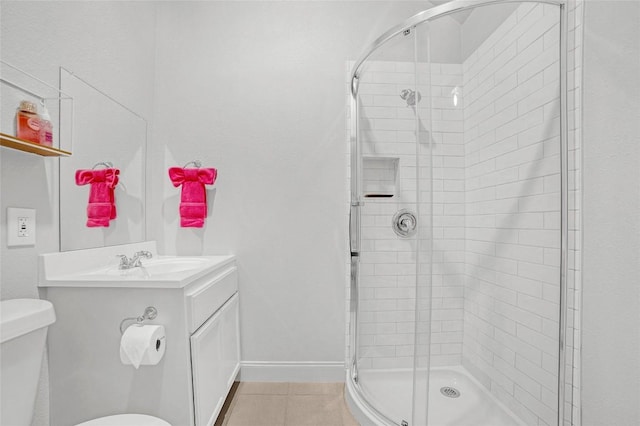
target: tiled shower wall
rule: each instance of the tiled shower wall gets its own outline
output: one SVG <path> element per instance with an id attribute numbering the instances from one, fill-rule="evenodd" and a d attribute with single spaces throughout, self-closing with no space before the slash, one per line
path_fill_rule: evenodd
<path id="1" fill-rule="evenodd" d="M 523 4 L 464 62 L 466 193 L 466 270 L 463 365 L 495 395 L 529 425 L 553 425 L 556 420 L 559 321 L 560 219 L 559 30 L 559 10 L 555 6 Z"/>
<path id="2" fill-rule="evenodd" d="M 364 192 L 373 195 L 384 192 L 395 194 L 390 198 L 366 198 L 362 211 L 362 239 L 360 273 L 360 368 L 413 368 L 415 324 L 428 324 L 429 307 L 422 306 L 416 319 L 416 239 L 400 239 L 392 230 L 392 218 L 397 211 L 405 208 L 416 212 L 418 200 L 422 215 L 431 207 L 429 197 L 433 196 L 433 288 L 431 334 L 431 364 L 452 365 L 461 363 L 463 320 L 464 227 L 464 163 L 462 105 L 454 106 L 451 100 L 452 89 L 462 84 L 462 67 L 458 64 L 419 64 L 418 69 L 418 90 L 424 98 L 417 110 L 399 96 L 403 89 L 416 89 L 414 63 L 378 61 L 369 63 L 359 89 L 360 105 L 360 127 L 366 179 Z M 416 158 L 428 162 L 429 137 L 432 145 L 433 176 L 423 164 L 420 168 L 420 176 L 416 175 Z M 427 353 L 425 349 L 427 333 L 419 333 L 418 353 Z M 419 114 L 420 153 L 417 157 L 415 113 Z M 429 95 L 433 100 L 433 110 L 428 108 Z M 422 303 L 429 298 L 421 294 L 418 299 Z M 430 182 L 433 177 L 433 194 L 429 193 Z M 415 195 L 420 183 L 420 201 Z M 380 191 L 375 190 L 375 182 L 380 182 Z M 396 184 L 390 182 L 395 174 Z"/>

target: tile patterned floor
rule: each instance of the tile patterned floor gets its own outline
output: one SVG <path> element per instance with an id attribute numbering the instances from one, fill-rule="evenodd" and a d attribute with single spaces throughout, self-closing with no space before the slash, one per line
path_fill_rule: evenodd
<path id="1" fill-rule="evenodd" d="M 273 383 L 241 382 L 227 401 L 226 408 L 221 414 L 216 425 L 225 426 L 359 426 L 349 411 L 344 400 L 344 383 Z"/>

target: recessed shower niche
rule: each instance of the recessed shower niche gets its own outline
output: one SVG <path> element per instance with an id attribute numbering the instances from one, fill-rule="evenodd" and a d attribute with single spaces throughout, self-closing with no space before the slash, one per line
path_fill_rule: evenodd
<path id="1" fill-rule="evenodd" d="M 371 156 L 363 156 L 363 182 L 364 196 L 368 198 L 391 198 L 398 194 L 398 180 L 399 158 L 395 157 Z"/>

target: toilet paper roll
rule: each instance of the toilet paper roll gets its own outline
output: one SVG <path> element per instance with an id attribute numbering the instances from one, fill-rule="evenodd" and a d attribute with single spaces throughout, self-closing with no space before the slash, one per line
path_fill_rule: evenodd
<path id="1" fill-rule="evenodd" d="M 156 365 L 163 358 L 166 348 L 166 340 L 164 325 L 132 325 L 127 328 L 122 336 L 120 344 L 120 359 L 123 364 L 128 365 L 132 365 L 137 369 L 142 365 Z"/>

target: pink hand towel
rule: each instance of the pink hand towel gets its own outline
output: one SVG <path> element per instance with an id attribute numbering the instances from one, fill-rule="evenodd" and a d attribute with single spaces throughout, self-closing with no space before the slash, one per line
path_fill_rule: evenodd
<path id="1" fill-rule="evenodd" d="M 120 172 L 118 169 L 110 168 L 105 169 L 91 170 L 77 170 L 75 177 L 77 185 L 82 185 L 91 184 L 87 209 L 87 227 L 108 227 L 111 220 L 116 218 L 116 210 L 114 190 L 119 180 L 118 176 Z"/>
<path id="2" fill-rule="evenodd" d="M 206 193 L 205 184 L 213 184 L 217 176 L 217 170 L 214 168 L 189 168 L 171 167 L 168 172 L 172 183 L 175 187 L 182 186 L 181 193 L 180 213 L 181 219 L 181 227 L 191 227 L 202 228 L 207 214 Z"/>

